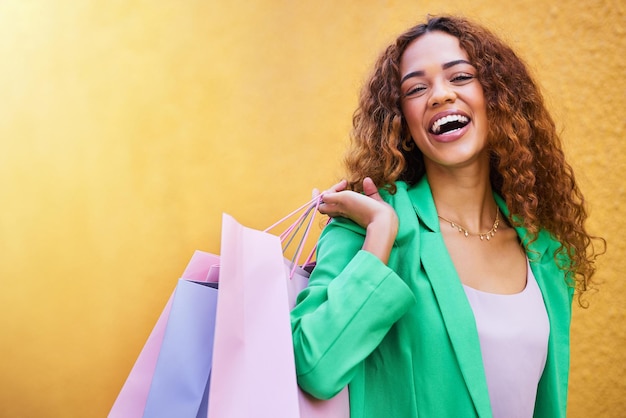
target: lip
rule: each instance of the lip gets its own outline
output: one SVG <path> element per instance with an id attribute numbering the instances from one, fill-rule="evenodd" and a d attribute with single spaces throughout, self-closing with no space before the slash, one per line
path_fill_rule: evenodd
<path id="1" fill-rule="evenodd" d="M 464 135 L 468 130 L 472 120 L 468 114 L 464 112 L 457 109 L 450 109 L 445 111 L 439 112 L 432 117 L 429 122 L 427 129 L 428 135 L 434 139 L 439 142 L 452 142 L 458 139 Z M 430 131 L 430 127 L 434 124 L 434 122 L 441 118 L 450 115 L 460 115 L 466 117 L 470 122 L 462 128 L 452 132 L 440 134 L 435 134 Z"/>

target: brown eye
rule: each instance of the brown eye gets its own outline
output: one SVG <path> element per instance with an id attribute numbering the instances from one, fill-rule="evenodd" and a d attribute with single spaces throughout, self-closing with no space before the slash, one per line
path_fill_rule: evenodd
<path id="1" fill-rule="evenodd" d="M 472 74 L 464 73 L 462 73 L 454 76 L 451 81 L 454 82 L 461 83 L 466 82 L 475 78 Z"/>
<path id="2" fill-rule="evenodd" d="M 405 94 L 406 97 L 413 96 L 417 96 L 424 92 L 426 89 L 426 87 L 422 85 L 416 85 L 418 86 L 411 87 Z"/>

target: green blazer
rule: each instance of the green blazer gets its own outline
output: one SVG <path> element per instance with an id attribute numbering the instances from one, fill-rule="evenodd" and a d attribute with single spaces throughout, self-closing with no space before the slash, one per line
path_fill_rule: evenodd
<path id="1" fill-rule="evenodd" d="M 396 210 L 399 220 L 399 231 L 387 265 L 362 248 L 365 230 L 345 218 L 335 218 L 323 231 L 318 246 L 317 265 L 310 278 L 309 286 L 299 296 L 291 317 L 298 382 L 304 390 L 321 399 L 329 399 L 349 383 L 352 418 L 425 418 L 492 417 L 476 327 L 472 311 L 443 240 L 429 184 L 425 178 L 413 187 L 398 181 L 396 194 L 383 196 Z M 567 285 L 564 273 L 556 266 L 554 253 L 560 245 L 543 230 L 528 252 L 531 267 L 542 292 L 550 323 L 547 361 L 539 384 L 534 417 L 565 418 L 569 362 L 569 333 L 573 290 Z M 507 216 L 508 210 L 500 197 L 496 196 L 501 211 Z M 523 241 L 527 240 L 527 232 L 521 227 L 516 230 Z"/>

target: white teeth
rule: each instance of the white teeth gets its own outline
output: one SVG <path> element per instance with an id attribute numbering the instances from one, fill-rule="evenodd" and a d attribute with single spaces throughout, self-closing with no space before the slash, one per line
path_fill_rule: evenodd
<path id="1" fill-rule="evenodd" d="M 467 117 L 457 114 L 448 115 L 441 118 L 435 121 L 431 127 L 431 131 L 436 134 L 440 132 L 441 126 L 447 123 L 457 121 L 455 122 L 466 123 L 469 121 Z"/>

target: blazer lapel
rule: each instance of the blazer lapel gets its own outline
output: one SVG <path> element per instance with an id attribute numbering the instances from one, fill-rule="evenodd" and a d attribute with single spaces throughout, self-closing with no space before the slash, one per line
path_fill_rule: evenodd
<path id="1" fill-rule="evenodd" d="M 421 262 L 435 294 L 442 317 L 461 370 L 462 375 L 479 417 L 491 417 L 491 410 L 479 341 L 474 316 L 458 276 L 443 240 L 431 191 L 425 176 L 411 191 L 411 198 L 420 222 L 420 254 Z"/>
<path id="2" fill-rule="evenodd" d="M 554 252 L 560 244 L 550 236 L 546 230 L 541 231 L 534 242 L 529 243 L 530 237 L 528 231 L 522 227 L 515 227 L 519 237 L 528 249 L 527 254 L 533 274 L 540 288 L 551 324 L 551 335 L 558 334 L 569 334 L 569 320 L 571 313 L 571 299 L 573 292 L 573 287 L 569 287 L 563 272 L 555 263 Z M 504 215 L 508 216 L 509 212 L 502 198 L 496 195 L 496 200 Z M 551 337 L 551 344 L 554 338 Z"/>
<path id="3" fill-rule="evenodd" d="M 544 371 L 539 384 L 535 412 L 536 416 L 547 417 L 554 417 L 561 416 L 566 407 L 569 364 L 569 346 L 572 298 L 574 290 L 572 286 L 568 286 L 564 272 L 555 264 L 554 252 L 560 244 L 551 237 L 546 230 L 540 232 L 536 240 L 528 246 L 528 256 L 531 268 L 542 294 L 550 324 L 550 334 L 548 344 L 548 355 Z M 528 243 L 529 234 L 524 228 L 518 227 L 517 232 L 523 242 Z"/>

